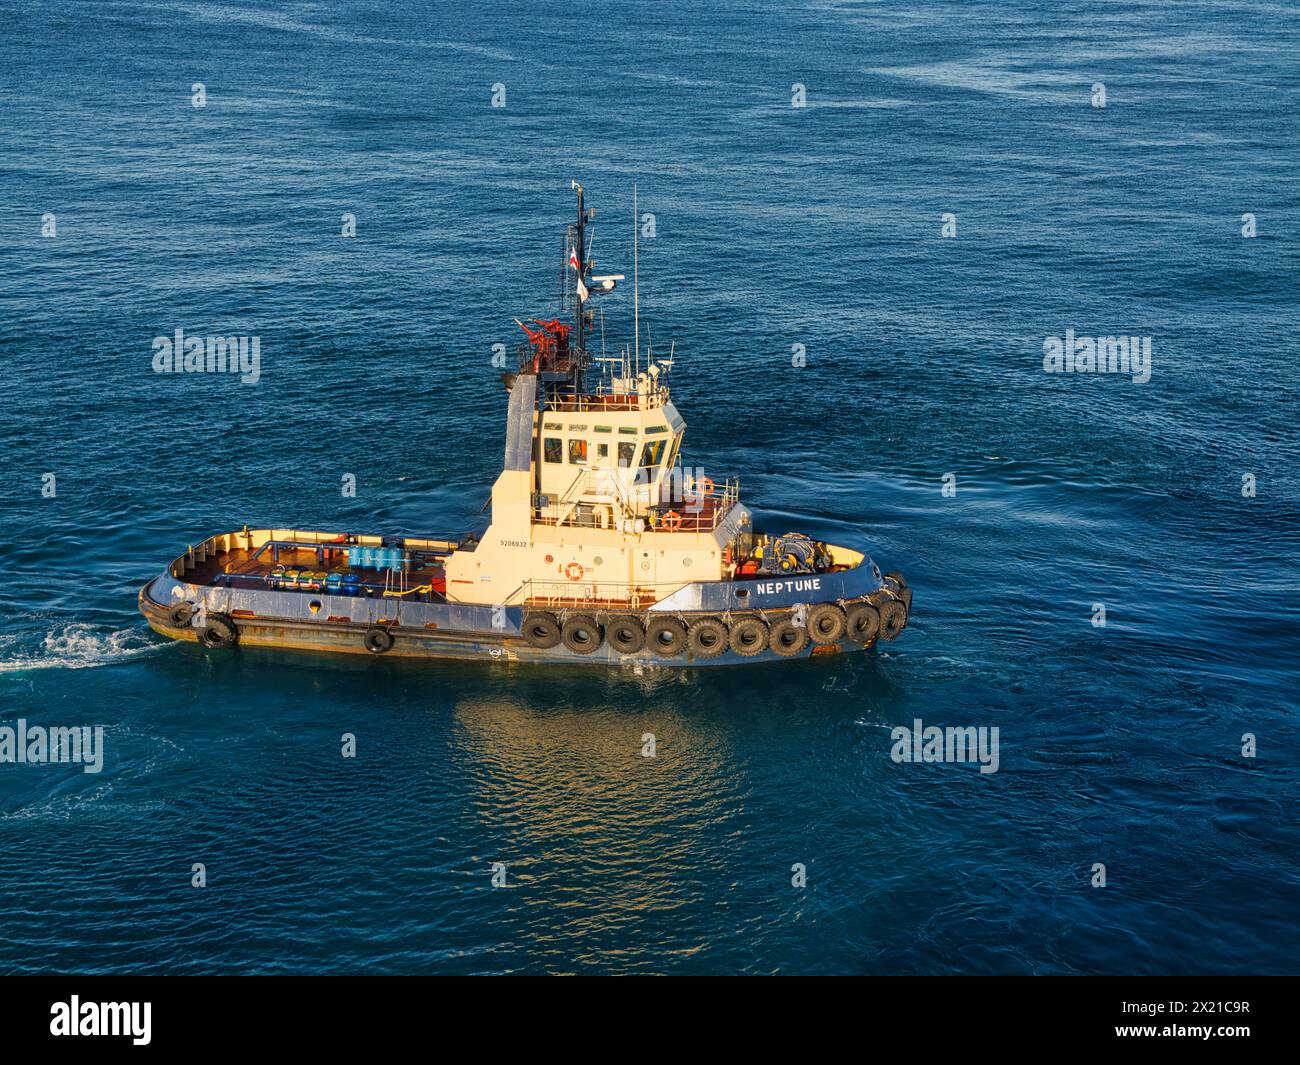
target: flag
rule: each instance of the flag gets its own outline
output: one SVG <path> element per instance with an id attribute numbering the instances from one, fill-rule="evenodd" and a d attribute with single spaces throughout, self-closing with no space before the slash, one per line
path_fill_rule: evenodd
<path id="1" fill-rule="evenodd" d="M 569 265 L 575 270 L 579 270 L 579 262 L 576 253 L 576 249 L 571 246 L 569 260 Z"/>
<path id="2" fill-rule="evenodd" d="M 586 301 L 589 296 L 588 290 L 582 280 L 580 276 L 579 277 L 576 284 L 578 296 L 582 301 Z"/>

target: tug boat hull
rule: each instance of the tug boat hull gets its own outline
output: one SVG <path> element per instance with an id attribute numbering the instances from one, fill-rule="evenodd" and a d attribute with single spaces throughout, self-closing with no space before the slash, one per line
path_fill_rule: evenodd
<path id="1" fill-rule="evenodd" d="M 864 651 L 874 647 L 880 635 L 861 641 L 846 635 L 819 643 L 806 636 L 779 652 L 769 645 L 741 654 L 728 638 L 725 650 L 700 654 L 685 646 L 676 654 L 657 653 L 650 645 L 624 653 L 605 638 L 604 628 L 611 619 L 637 619 L 644 627 L 657 618 L 676 618 L 686 629 L 702 618 L 718 619 L 730 632 L 742 618 L 757 617 L 771 630 L 787 619 L 806 620 L 807 611 L 821 604 L 901 602 L 910 613 L 911 592 L 898 574 L 883 578 L 870 559 L 840 572 L 689 584 L 643 609 L 601 602 L 529 603 L 499 606 L 234 586 L 247 576 L 229 573 L 220 565 L 195 566 L 196 552 L 190 551 L 139 591 L 138 606 L 151 628 L 163 637 L 221 648 L 236 645 L 391 657 L 666 668 L 741 665 Z M 561 642 L 549 647 L 534 646 L 525 636 L 526 621 L 547 614 L 561 624 L 571 617 L 590 617 L 600 631 L 597 646 L 588 652 L 575 651 Z M 233 631 L 233 640 L 204 640 L 203 618 L 214 618 Z M 206 541 L 203 548 L 244 534 L 229 534 Z M 323 543 L 337 540 L 334 534 L 310 533 Z"/>

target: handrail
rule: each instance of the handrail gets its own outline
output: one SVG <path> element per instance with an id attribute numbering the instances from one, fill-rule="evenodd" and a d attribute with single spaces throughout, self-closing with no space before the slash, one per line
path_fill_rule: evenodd
<path id="1" fill-rule="evenodd" d="M 668 399 L 668 390 L 661 385 L 652 390 L 620 392 L 601 390 L 585 393 L 579 396 L 559 397 L 549 403 L 547 408 L 565 412 L 595 412 L 619 409 L 648 410 L 663 406 Z"/>
<path id="2" fill-rule="evenodd" d="M 578 480 L 584 480 L 582 490 L 586 491 L 591 481 L 599 479 L 600 494 L 613 496 L 624 517 L 646 517 L 652 526 L 657 526 L 659 519 L 671 512 L 676 513 L 679 519 L 660 531 L 705 532 L 714 530 L 739 501 L 739 481 L 732 479 L 708 489 L 699 489 L 683 493 L 681 498 L 645 504 L 640 508 L 623 494 L 618 471 L 602 467 L 582 471 L 565 492 L 546 505 L 533 507 L 533 519 L 541 523 L 565 527 L 594 528 L 602 527 L 595 520 L 575 517 L 575 509 L 580 501 L 570 497 Z M 607 505 L 596 502 L 594 506 Z"/>
<path id="3" fill-rule="evenodd" d="M 616 503 L 625 516 L 636 513 L 622 492 L 618 471 L 603 467 L 590 467 L 579 470 L 571 483 L 561 493 L 549 495 L 547 504 L 533 506 L 533 517 L 548 524 L 571 525 L 578 527 L 593 527 L 595 523 L 573 518 L 574 511 L 582 501 L 581 497 L 588 493 L 602 496 L 613 495 Z"/>
<path id="4" fill-rule="evenodd" d="M 592 602 L 636 607 L 655 602 L 658 597 L 652 589 L 639 587 L 629 582 L 551 581 L 528 580 L 520 587 L 524 594 L 522 600 L 525 604 L 555 606 L 588 604 Z"/>

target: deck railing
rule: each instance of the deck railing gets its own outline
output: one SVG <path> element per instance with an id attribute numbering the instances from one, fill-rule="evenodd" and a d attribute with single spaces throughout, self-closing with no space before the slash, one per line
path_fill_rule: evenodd
<path id="1" fill-rule="evenodd" d="M 667 388 L 659 387 L 644 391 L 616 392 L 602 388 L 576 396 L 563 397 L 552 400 L 548 405 L 548 409 L 564 412 L 587 412 L 591 413 L 612 412 L 623 410 L 650 410 L 662 407 L 668 398 Z"/>
<path id="2" fill-rule="evenodd" d="M 540 581 L 531 579 L 521 586 L 524 604 L 557 608 L 583 606 L 598 603 L 607 607 L 643 608 L 655 602 L 657 597 L 653 589 L 637 587 L 629 582 L 593 582 L 580 579 L 574 580 Z"/>
<path id="3" fill-rule="evenodd" d="M 739 479 L 731 479 L 717 485 L 710 483 L 706 485 L 696 484 L 681 491 L 680 498 L 662 502 L 650 508 L 651 527 L 658 531 L 707 532 L 716 529 L 739 500 Z"/>
<path id="4" fill-rule="evenodd" d="M 716 528 L 739 501 L 739 482 L 733 478 L 719 485 L 709 482 L 680 487 L 680 477 L 670 475 L 669 482 L 675 488 L 666 499 L 661 489 L 659 501 L 651 502 L 644 498 L 645 486 L 623 476 L 629 470 L 597 468 L 581 472 L 564 492 L 541 497 L 533 502 L 533 521 L 539 524 L 579 528 L 617 528 L 620 520 L 643 520 L 647 529 L 672 532 L 709 532 Z"/>

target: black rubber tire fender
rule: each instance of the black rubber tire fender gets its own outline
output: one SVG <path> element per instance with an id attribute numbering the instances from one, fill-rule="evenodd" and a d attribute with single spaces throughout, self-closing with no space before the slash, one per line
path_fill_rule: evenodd
<path id="1" fill-rule="evenodd" d="M 656 617 L 651 619 L 647 626 L 647 644 L 659 657 L 670 658 L 679 655 L 685 650 L 687 639 L 687 627 L 675 617 Z"/>
<path id="2" fill-rule="evenodd" d="M 792 617 L 786 617 L 770 627 L 769 646 L 772 651 L 784 657 L 792 657 L 799 654 L 807 647 L 809 640 L 807 630 L 795 622 Z"/>
<path id="3" fill-rule="evenodd" d="M 807 631 L 814 642 L 820 645 L 836 644 L 844 635 L 846 622 L 845 613 L 834 603 L 823 603 L 810 608 L 807 617 Z"/>
<path id="4" fill-rule="evenodd" d="M 760 653 L 768 647 L 769 631 L 767 624 L 762 618 L 752 615 L 746 615 L 732 622 L 730 630 L 730 643 L 732 650 L 743 657 L 752 657 Z"/>
<path id="5" fill-rule="evenodd" d="M 562 639 L 562 629 L 554 615 L 547 612 L 536 612 L 526 615 L 520 628 L 525 640 L 531 646 L 541 649 L 550 649 L 556 647 Z"/>
<path id="6" fill-rule="evenodd" d="M 202 625 L 198 626 L 198 642 L 206 648 L 217 649 L 232 647 L 238 642 L 238 631 L 232 619 L 227 615 L 219 613 L 208 613 Z"/>
<path id="7" fill-rule="evenodd" d="M 363 637 L 363 643 L 367 650 L 375 654 L 382 654 L 390 650 L 394 642 L 394 638 L 389 630 L 381 626 L 370 626 Z"/>
<path id="8" fill-rule="evenodd" d="M 594 653 L 604 641 L 604 635 L 600 626 L 594 618 L 588 615 L 574 615 L 566 619 L 562 627 L 562 639 L 565 646 L 575 653 L 584 655 Z"/>
<path id="9" fill-rule="evenodd" d="M 687 650 L 695 658 L 710 659 L 718 657 L 728 649 L 729 630 L 725 622 L 715 617 L 705 617 L 693 620 L 688 629 L 687 638 Z"/>
<path id="10" fill-rule="evenodd" d="M 615 615 L 607 619 L 605 623 L 606 638 L 612 648 L 623 654 L 633 654 L 642 650 L 646 641 L 645 627 L 639 618 L 631 615 Z"/>
<path id="11" fill-rule="evenodd" d="M 897 572 L 892 572 L 885 575 L 885 579 L 895 581 L 898 587 L 897 594 L 902 601 L 909 617 L 911 612 L 913 595 L 912 590 L 901 573 Z"/>
<path id="12" fill-rule="evenodd" d="M 859 602 L 850 605 L 846 613 L 846 634 L 853 641 L 868 645 L 878 637 L 881 625 L 879 612 L 873 604 L 866 602 Z"/>
<path id="13" fill-rule="evenodd" d="M 195 612 L 195 604 L 188 602 L 179 602 L 169 609 L 166 622 L 173 628 L 185 628 L 190 626 Z"/>
<path id="14" fill-rule="evenodd" d="M 894 640 L 905 628 L 907 621 L 907 609 L 901 601 L 894 599 L 890 599 L 881 604 L 880 612 L 881 616 L 881 637 L 888 641 Z"/>

